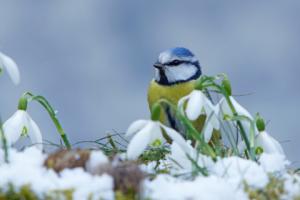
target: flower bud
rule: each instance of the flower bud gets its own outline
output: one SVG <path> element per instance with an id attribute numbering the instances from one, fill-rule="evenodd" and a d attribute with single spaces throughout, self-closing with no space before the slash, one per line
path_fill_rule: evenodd
<path id="1" fill-rule="evenodd" d="M 26 111 L 27 109 L 27 105 L 28 103 L 27 98 L 23 97 L 22 96 L 19 100 L 18 106 L 18 110 L 22 110 Z"/>
<path id="2" fill-rule="evenodd" d="M 228 96 L 231 96 L 232 94 L 231 84 L 228 78 L 226 77 L 225 77 L 222 82 L 222 85 L 226 92 Z"/>
<path id="3" fill-rule="evenodd" d="M 256 126 L 259 132 L 265 131 L 265 123 L 263 118 L 258 114 L 257 113 L 256 122 Z"/>

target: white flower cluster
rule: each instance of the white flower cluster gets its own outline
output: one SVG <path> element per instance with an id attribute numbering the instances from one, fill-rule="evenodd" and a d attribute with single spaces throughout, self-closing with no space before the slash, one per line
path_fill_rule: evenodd
<path id="1" fill-rule="evenodd" d="M 205 123 L 203 134 L 206 142 L 210 141 L 214 129 L 215 130 L 220 130 L 220 124 L 224 119 L 225 116 L 233 116 L 233 113 L 224 97 L 214 106 L 203 92 L 199 90 L 195 90 L 178 101 L 178 107 L 182 113 L 186 115 L 189 120 L 193 121 L 203 114 L 208 116 Z M 127 131 L 127 136 L 135 135 L 130 142 L 128 147 L 127 154 L 129 159 L 135 159 L 140 155 L 141 155 L 148 145 L 157 140 L 164 142 L 164 138 L 162 132 L 162 130 L 175 142 L 179 145 L 186 151 L 188 151 L 186 146 L 183 141 L 184 140 L 180 133 L 164 125 L 157 121 L 147 120 L 137 120 L 131 124 Z M 265 131 L 259 132 L 255 125 L 254 129 L 255 139 L 255 147 L 261 147 L 265 153 L 277 153 L 285 155 L 280 143 L 272 137 Z M 238 115 L 247 117 L 248 119 L 253 120 L 253 118 L 249 112 L 243 107 L 231 96 L 229 98 Z M 251 125 L 249 120 L 240 120 L 249 138 Z M 243 145 L 240 143 L 240 150 L 243 151 Z"/>
<path id="2" fill-rule="evenodd" d="M 21 136 L 29 136 L 33 144 L 36 144 L 39 149 L 43 149 L 42 140 L 42 135 L 40 130 L 36 123 L 32 119 L 28 113 L 24 110 L 18 109 L 3 125 L 3 129 L 5 137 L 6 137 L 8 146 L 10 146 L 17 142 Z M 20 73 L 17 65 L 13 59 L 6 55 L 0 52 L 0 72 L 7 71 L 7 72 L 14 84 L 18 85 L 20 82 Z M 3 144 L 0 141 L 0 148 Z"/>

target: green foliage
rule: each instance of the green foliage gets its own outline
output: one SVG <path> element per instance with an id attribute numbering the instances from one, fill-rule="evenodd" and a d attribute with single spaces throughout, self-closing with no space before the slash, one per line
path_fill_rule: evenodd
<path id="1" fill-rule="evenodd" d="M 44 193 L 42 197 L 39 197 L 36 193 L 32 191 L 30 185 L 25 185 L 18 189 L 16 189 L 12 184 L 9 184 L 5 192 L 1 187 L 0 190 L 0 200 L 38 200 L 42 199 L 47 200 L 55 200 L 59 199 L 72 200 L 73 198 L 73 192 L 75 192 L 71 189 L 67 190 L 58 190 L 50 191 L 46 194 L 45 195 Z"/>
<path id="2" fill-rule="evenodd" d="M 140 157 L 139 159 L 141 162 L 146 164 L 153 161 L 160 162 L 158 161 L 164 160 L 166 155 L 170 153 L 170 149 L 168 147 L 164 146 L 159 146 L 161 147 L 155 147 L 145 151 Z"/>
<path id="3" fill-rule="evenodd" d="M 38 200 L 38 198 L 36 194 L 31 190 L 29 185 L 25 185 L 21 187 L 19 191 L 16 190 L 12 184 L 9 184 L 8 187 L 7 191 L 4 192 L 4 191 L 0 189 L 0 200 L 8 199 L 9 200 L 18 200 L 22 199 L 27 200 Z"/>

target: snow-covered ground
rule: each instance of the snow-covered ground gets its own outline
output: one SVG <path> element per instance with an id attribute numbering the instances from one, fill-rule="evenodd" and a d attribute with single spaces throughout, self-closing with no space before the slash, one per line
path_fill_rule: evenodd
<path id="1" fill-rule="evenodd" d="M 175 147 L 172 145 L 172 151 L 158 166 L 153 161 L 146 164 L 142 164 L 138 167 L 146 174 L 145 178 L 141 183 L 140 196 L 145 199 L 245 199 L 249 199 L 249 191 L 262 190 L 267 190 L 268 185 L 274 177 L 277 182 L 283 182 L 283 191 L 280 195 L 281 199 L 292 199 L 299 198 L 300 192 L 300 175 L 289 173 L 287 169 L 289 163 L 281 154 L 267 154 L 265 153 L 260 156 L 259 163 L 237 157 L 230 157 L 219 159 L 215 162 L 205 156 L 199 157 L 198 165 L 207 169 L 208 177 L 201 174 L 191 176 L 189 172 L 193 171 L 193 166 L 189 165 Z M 73 190 L 73 199 L 115 199 L 114 186 L 114 182 L 113 177 L 104 173 L 95 176 L 95 170 L 109 164 L 116 165 L 123 162 L 120 158 L 111 162 L 101 151 L 91 151 L 89 157 L 84 166 L 71 169 L 66 168 L 57 173 L 52 169 L 47 169 L 44 165 L 44 161 L 48 156 L 35 147 L 31 147 L 19 152 L 14 149 L 10 149 L 9 154 L 9 164 L 5 163 L 3 159 L 3 152 L 1 152 L 0 160 L 0 186 L 2 193 L 8 190 L 10 185 L 17 191 L 27 185 L 41 199 L 52 195 L 53 191 L 64 191 Z M 161 169 L 167 169 L 168 173 L 156 173 Z M 177 164 L 179 161 L 183 164 L 181 167 Z M 155 176 L 146 176 L 155 173 Z"/>

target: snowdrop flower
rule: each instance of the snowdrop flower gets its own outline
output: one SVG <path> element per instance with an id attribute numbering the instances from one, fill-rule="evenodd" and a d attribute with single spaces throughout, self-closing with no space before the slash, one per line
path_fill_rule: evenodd
<path id="1" fill-rule="evenodd" d="M 20 75 L 19 70 L 16 64 L 11 58 L 4 54 L 0 52 L 0 71 L 5 70 L 7 71 L 14 84 L 19 84 L 20 80 Z"/>
<path id="2" fill-rule="evenodd" d="M 233 116 L 233 113 L 225 98 L 224 97 L 219 101 L 218 105 L 220 112 L 219 111 L 220 118 L 224 118 L 225 115 L 232 116 Z M 229 97 L 238 115 L 247 117 L 248 118 L 251 120 L 253 120 L 253 118 L 251 114 L 242 106 L 231 96 Z M 251 125 L 250 121 L 246 120 L 241 120 L 241 123 L 244 128 L 244 129 L 248 136 L 250 135 L 250 131 Z M 258 134 L 258 131 L 256 127 L 254 127 L 254 133 L 255 135 Z M 243 147 L 243 143 L 239 145 L 241 150 Z"/>
<path id="3" fill-rule="evenodd" d="M 169 154 L 168 158 L 172 164 L 173 164 L 171 168 L 171 172 L 184 174 L 185 173 L 189 173 L 193 171 L 193 164 L 191 160 L 189 159 L 193 159 L 200 167 L 205 168 L 209 171 L 213 168 L 214 163 L 212 159 L 209 157 L 198 153 L 196 149 L 192 147 L 191 142 L 192 141 L 187 141 L 186 144 L 187 148 L 186 149 L 182 149 L 176 142 L 173 142 L 171 146 L 171 154 Z"/>
<path id="4" fill-rule="evenodd" d="M 25 134 L 28 135 L 31 140 L 32 144 L 37 144 L 36 146 L 40 149 L 42 149 L 42 137 L 41 132 L 39 128 L 35 122 L 32 119 L 28 113 L 24 110 L 19 109 L 3 124 L 3 128 L 6 139 L 7 139 L 8 145 L 12 145 L 17 142 L 20 137 Z"/>
<path id="5" fill-rule="evenodd" d="M 158 121 L 146 120 L 137 120 L 130 125 L 126 133 L 126 136 L 130 136 L 134 135 L 129 144 L 127 150 L 127 155 L 128 159 L 132 159 L 133 160 L 137 158 L 146 149 L 147 145 L 155 143 L 157 141 L 164 142 L 165 140 L 163 136 L 162 130 L 166 131 L 165 132 L 172 140 L 177 142 L 183 149 L 187 149 L 186 143 L 184 138 L 176 131 L 164 125 Z"/>
<path id="6" fill-rule="evenodd" d="M 282 147 L 279 142 L 267 133 L 266 131 L 262 131 L 256 135 L 255 142 L 255 146 L 263 148 L 263 152 L 265 153 L 274 154 L 280 154 L 284 156 L 285 156 L 285 154 Z"/>
<path id="7" fill-rule="evenodd" d="M 249 112 L 242 106 L 231 96 L 229 97 L 235 109 L 238 114 L 238 115 L 242 115 L 248 117 L 248 118 L 253 119 L 253 118 Z M 222 114 L 227 115 L 233 116 L 233 114 L 225 98 L 224 97 L 219 101 L 218 105 L 220 109 Z"/>
<path id="8" fill-rule="evenodd" d="M 185 113 L 187 117 L 187 118 L 193 121 L 197 119 L 201 115 L 206 115 L 207 117 L 204 129 L 204 138 L 207 143 L 210 139 L 212 135 L 213 130 L 219 130 L 220 128 L 218 116 L 218 111 L 219 113 L 218 107 L 214 106 L 212 103 L 202 91 L 198 90 L 195 90 L 188 95 L 180 99 L 178 103 L 178 106 L 184 114 L 184 107 L 186 102 L 186 106 Z"/>

